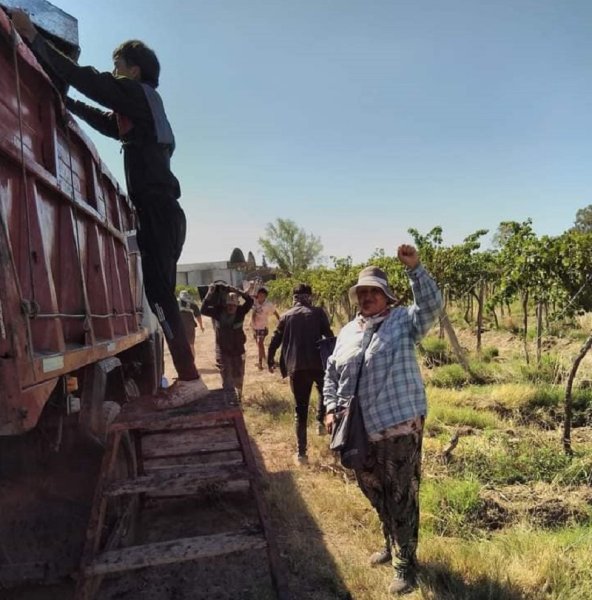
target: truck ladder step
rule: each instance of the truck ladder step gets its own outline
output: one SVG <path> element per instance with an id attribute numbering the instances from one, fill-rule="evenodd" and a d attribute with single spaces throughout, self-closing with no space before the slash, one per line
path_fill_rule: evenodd
<path id="1" fill-rule="evenodd" d="M 111 430 L 118 431 L 138 429 L 147 430 L 155 430 L 182 429 L 200 427 L 217 426 L 225 424 L 232 424 L 232 421 L 242 415 L 241 406 L 231 405 L 226 401 L 222 390 L 213 390 L 204 398 L 191 404 L 177 408 L 163 409 L 157 409 L 154 398 L 146 397 L 134 401 L 125 405 L 119 416 L 111 426 Z"/>
<path id="2" fill-rule="evenodd" d="M 142 568 L 226 555 L 230 553 L 262 549 L 266 551 L 273 586 L 279 600 L 288 600 L 290 596 L 276 541 L 271 529 L 271 518 L 265 501 L 258 468 L 250 443 L 241 408 L 235 405 L 224 390 L 213 390 L 204 398 L 187 406 L 164 410 L 157 409 L 157 399 L 146 397 L 136 399 L 124 406 L 116 420 L 112 423 L 95 494 L 74 600 L 92 600 L 96 598 L 103 576 Z M 111 509 L 120 505 L 114 498 L 129 498 L 131 508 L 143 509 L 155 499 L 160 511 L 174 510 L 177 498 L 191 496 L 202 490 L 217 492 L 248 492 L 247 503 L 257 509 L 260 531 L 241 530 L 151 543 L 119 549 L 103 541 L 104 526 Z M 137 461 L 138 475 L 131 475 L 126 479 L 114 474 L 116 461 L 122 440 L 129 437 L 132 441 Z M 128 520 L 121 518 L 120 529 L 124 531 Z"/>
<path id="3" fill-rule="evenodd" d="M 117 480 L 107 484 L 104 490 L 104 494 L 111 497 L 132 494 L 156 492 L 163 492 L 182 495 L 195 493 L 216 483 L 243 480 L 249 480 L 251 477 L 245 465 L 238 465 L 223 467 L 210 467 L 206 466 L 189 472 L 180 472 L 176 470 L 166 470 L 151 473 L 131 479 Z"/>
<path id="4" fill-rule="evenodd" d="M 84 567 L 84 576 L 100 576 L 152 566 L 157 566 L 199 559 L 226 555 L 231 553 L 252 550 L 265 549 L 267 545 L 265 538 L 260 534 L 224 533 L 213 535 L 184 538 L 166 542 L 161 542 L 106 552 L 100 555 L 90 564 Z"/>

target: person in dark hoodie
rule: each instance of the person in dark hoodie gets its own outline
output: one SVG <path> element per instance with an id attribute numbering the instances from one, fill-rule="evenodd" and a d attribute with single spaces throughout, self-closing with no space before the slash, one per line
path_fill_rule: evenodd
<path id="1" fill-rule="evenodd" d="M 211 317 L 214 323 L 216 344 L 216 356 L 220 367 L 223 389 L 229 391 L 234 391 L 239 402 L 242 400 L 242 396 L 245 367 L 245 350 L 246 336 L 244 332 L 244 319 L 253 306 L 253 300 L 249 294 L 231 286 L 216 284 L 211 284 L 203 301 L 201 309 L 202 315 Z M 219 295 L 221 291 L 224 299 L 220 301 Z M 240 305 L 239 297 L 243 298 L 244 302 Z"/>
<path id="2" fill-rule="evenodd" d="M 268 351 L 268 367 L 270 372 L 275 371 L 275 353 L 281 345 L 280 368 L 283 377 L 289 376 L 291 390 L 295 399 L 295 424 L 297 443 L 297 451 L 296 460 L 298 464 L 307 464 L 307 422 L 311 391 L 314 383 L 318 391 L 317 432 L 322 436 L 326 431 L 324 422 L 325 410 L 323 399 L 323 386 L 324 368 L 317 343 L 323 338 L 332 338 L 333 334 L 327 315 L 323 309 L 312 305 L 312 288 L 305 284 L 300 284 L 293 290 L 293 306 L 281 316 L 271 340 Z"/>
<path id="3" fill-rule="evenodd" d="M 113 51 L 114 68 L 112 73 L 98 71 L 91 67 L 80 66 L 59 51 L 39 33 L 25 12 L 16 10 L 11 13 L 14 27 L 29 43 L 34 54 L 50 74 L 73 87 L 111 112 L 106 112 L 70 98 L 66 100 L 67 108 L 101 133 L 122 142 L 127 190 L 138 216 L 137 239 L 141 254 L 145 289 L 148 301 L 164 332 L 179 379 L 156 403 L 162 408 L 178 406 L 205 396 L 208 391 L 195 365 L 194 358 L 184 332 L 175 293 L 176 267 L 186 236 L 186 218 L 179 204 L 180 185 L 170 168 L 170 161 L 175 145 L 174 136 L 157 89 L 159 81 L 160 67 L 156 54 L 140 40 L 126 41 Z"/>

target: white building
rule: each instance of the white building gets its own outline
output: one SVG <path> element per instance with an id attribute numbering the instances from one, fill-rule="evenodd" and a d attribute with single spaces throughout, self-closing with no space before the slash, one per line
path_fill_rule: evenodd
<path id="1" fill-rule="evenodd" d="M 176 281 L 177 285 L 183 285 L 196 287 L 201 286 L 206 286 L 215 281 L 220 280 L 236 287 L 242 288 L 242 283 L 245 276 L 245 272 L 236 268 L 236 263 L 232 263 L 228 261 L 217 261 L 205 263 L 179 264 L 177 266 Z"/>

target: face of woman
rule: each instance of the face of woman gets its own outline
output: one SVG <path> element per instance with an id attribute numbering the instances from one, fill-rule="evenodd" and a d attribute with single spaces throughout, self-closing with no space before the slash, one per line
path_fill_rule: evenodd
<path id="1" fill-rule="evenodd" d="M 373 316 L 382 313 L 387 307 L 387 297 L 381 289 L 377 287 L 365 286 L 360 286 L 356 291 L 361 314 L 365 317 Z"/>

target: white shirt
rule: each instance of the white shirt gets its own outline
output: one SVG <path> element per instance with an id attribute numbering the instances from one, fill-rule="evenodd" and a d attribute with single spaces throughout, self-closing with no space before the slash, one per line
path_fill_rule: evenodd
<path id="1" fill-rule="evenodd" d="M 252 309 L 253 313 L 252 318 L 252 325 L 253 329 L 258 330 L 266 329 L 267 328 L 269 316 L 275 312 L 275 305 L 266 299 L 262 305 L 257 301 L 255 301 Z"/>

